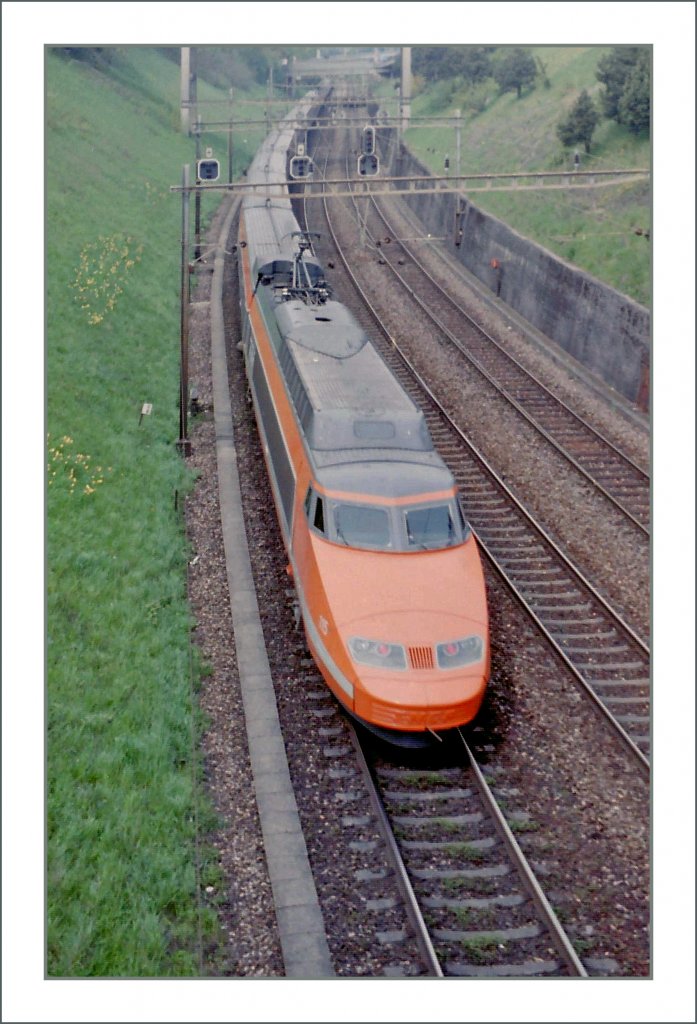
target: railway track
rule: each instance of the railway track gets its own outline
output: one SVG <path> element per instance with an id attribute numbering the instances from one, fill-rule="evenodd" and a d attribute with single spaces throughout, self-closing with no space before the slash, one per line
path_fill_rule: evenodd
<path id="1" fill-rule="evenodd" d="M 423 768 L 399 767 L 384 762 L 352 732 L 375 814 L 381 824 L 427 969 L 435 976 L 492 977 L 589 976 L 543 891 L 507 820 L 521 830 L 531 825 L 526 813 L 509 810 L 506 816 L 497 802 L 496 787 L 490 785 L 461 733 L 463 765 Z M 515 800 L 515 792 L 503 789 L 499 796 Z M 595 961 L 593 967 L 601 974 L 609 965 Z"/>
<path id="2" fill-rule="evenodd" d="M 386 951 L 384 973 L 393 977 L 577 977 L 613 975 L 619 969 L 615 959 L 607 956 L 581 957 L 536 876 L 533 859 L 540 856 L 536 822 L 516 806 L 517 790 L 497 783 L 495 767 L 481 766 L 463 735 L 445 758 L 435 754 L 428 763 L 396 765 L 394 759 L 385 760 L 371 738 L 338 713 L 337 703 L 309 662 L 303 682 L 333 788 L 333 797 L 348 852 L 364 857 L 363 867 L 354 870 L 355 887 L 363 912 L 369 915 L 376 939 Z M 546 851 L 542 866 L 552 874 Z"/>
<path id="3" fill-rule="evenodd" d="M 380 259 L 432 323 L 435 334 L 444 338 L 541 434 L 550 445 L 648 538 L 650 521 L 650 477 L 644 470 L 567 405 L 488 333 L 430 273 L 411 246 L 397 237 L 398 233 L 377 201 L 372 198 L 370 208 L 379 224 L 366 230 L 374 251 L 380 251 Z M 400 258 L 397 253 L 404 253 L 408 259 Z"/>
<path id="4" fill-rule="evenodd" d="M 424 412 L 436 447 L 450 467 L 463 494 L 470 523 L 487 558 L 540 629 L 543 636 L 627 748 L 643 773 L 649 773 L 650 741 L 650 654 L 647 646 L 622 619 L 556 544 L 548 532 L 529 514 L 453 420 L 386 329 L 344 258 L 326 204 L 311 203 L 312 229 L 325 238 L 320 257 L 333 264 L 332 278 L 340 295 L 377 345 L 401 385 Z M 319 225 L 316 219 L 321 204 L 325 224 Z M 327 235 L 333 242 L 328 250 Z"/>

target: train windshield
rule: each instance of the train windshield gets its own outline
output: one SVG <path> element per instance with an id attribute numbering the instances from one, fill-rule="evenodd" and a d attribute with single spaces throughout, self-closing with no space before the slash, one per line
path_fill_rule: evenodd
<path id="1" fill-rule="evenodd" d="M 470 531 L 463 515 L 458 500 L 413 506 L 385 506 L 361 504 L 336 501 L 331 502 L 331 524 L 326 536 L 340 543 L 353 548 L 391 551 L 433 551 L 461 544 L 468 539 Z M 315 516 L 314 527 L 319 529 Z M 318 496 L 317 509 L 322 500 Z"/>
<path id="2" fill-rule="evenodd" d="M 446 547 L 462 539 L 457 533 L 450 507 L 447 503 L 420 508 L 409 509 L 405 513 L 405 521 L 408 544 L 409 548 L 428 549 Z"/>
<path id="3" fill-rule="evenodd" d="M 386 549 L 392 547 L 389 515 L 386 509 L 374 506 L 343 504 L 334 505 L 334 519 L 337 539 L 351 547 Z"/>

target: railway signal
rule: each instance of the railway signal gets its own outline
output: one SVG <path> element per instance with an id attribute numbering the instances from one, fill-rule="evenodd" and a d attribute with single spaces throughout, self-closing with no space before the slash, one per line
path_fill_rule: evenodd
<path id="1" fill-rule="evenodd" d="M 208 158 L 197 161 L 197 177 L 199 181 L 218 181 L 220 170 L 219 160 Z"/>
<path id="2" fill-rule="evenodd" d="M 376 146 L 375 131 L 375 127 L 371 126 L 367 126 L 363 129 L 362 138 L 362 152 L 366 155 L 374 155 Z"/>
<path id="3" fill-rule="evenodd" d="M 379 158 L 374 154 L 367 154 L 363 153 L 358 160 L 357 171 L 360 176 L 373 176 L 379 173 Z"/>
<path id="4" fill-rule="evenodd" d="M 456 205 L 455 218 L 454 244 L 456 248 L 460 248 L 462 243 L 464 228 L 464 221 L 466 209 L 465 202 L 462 197 L 457 197 Z"/>
<path id="5" fill-rule="evenodd" d="M 310 157 L 303 155 L 297 155 L 291 158 L 289 171 L 291 179 L 304 179 L 311 175 L 313 168 L 313 163 Z"/>

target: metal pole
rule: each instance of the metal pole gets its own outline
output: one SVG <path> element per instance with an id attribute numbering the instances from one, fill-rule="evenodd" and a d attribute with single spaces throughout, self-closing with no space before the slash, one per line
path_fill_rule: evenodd
<path id="1" fill-rule="evenodd" d="M 400 113 L 402 134 L 405 133 L 409 126 L 411 107 L 412 80 L 411 63 L 411 46 L 406 46 L 401 48 L 401 57 L 402 61 L 401 72 Z"/>
<path id="2" fill-rule="evenodd" d="M 233 105 L 233 90 L 231 87 L 229 91 L 230 105 L 230 115 L 228 137 L 228 183 L 231 184 L 233 180 Z"/>
<path id="3" fill-rule="evenodd" d="M 201 254 L 200 237 L 201 209 L 201 193 L 199 188 L 195 193 L 195 248 L 194 255 L 196 262 L 200 259 Z M 196 126 L 196 167 L 198 175 L 198 162 L 201 157 L 200 135 L 201 129 L 201 122 L 200 115 L 197 115 Z"/>
<path id="4" fill-rule="evenodd" d="M 455 115 L 457 119 L 456 128 L 456 171 L 458 178 L 461 173 L 461 112 L 460 108 L 455 110 Z"/>
<path id="5" fill-rule="evenodd" d="M 182 215 L 181 238 L 181 283 L 180 344 L 180 421 L 178 447 L 183 455 L 190 455 L 191 447 L 188 438 L 188 368 L 190 279 L 189 274 L 189 199 L 190 165 L 183 166 L 182 181 Z"/>
<path id="6" fill-rule="evenodd" d="M 180 88 L 181 110 L 181 129 L 184 134 L 189 135 L 190 131 L 190 51 L 190 47 L 181 47 L 181 77 Z"/>
<path id="7" fill-rule="evenodd" d="M 193 105 L 192 109 L 197 110 L 197 46 L 190 47 L 190 100 Z"/>
<path id="8" fill-rule="evenodd" d="M 271 130 L 271 103 L 273 99 L 273 68 L 272 64 L 269 68 L 267 101 L 266 118 L 266 125 L 267 135 Z"/>

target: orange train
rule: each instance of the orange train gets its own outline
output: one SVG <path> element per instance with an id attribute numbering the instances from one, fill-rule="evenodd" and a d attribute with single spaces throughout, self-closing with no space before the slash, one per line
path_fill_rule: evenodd
<path id="1" fill-rule="evenodd" d="M 289 201 L 259 192 L 243 201 L 238 244 L 244 359 L 261 441 L 309 648 L 329 688 L 352 716 L 392 742 L 417 746 L 435 734 L 472 721 L 481 706 L 490 673 L 488 613 L 481 560 L 451 474 L 434 449 L 423 415 L 406 395 L 348 309 L 334 299 L 308 235 L 300 231 Z M 288 131 L 270 135 L 248 172 L 248 180 L 258 184 L 285 179 L 290 138 Z"/>

